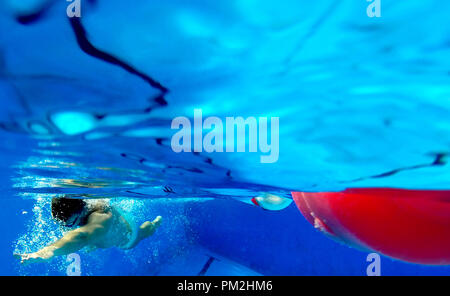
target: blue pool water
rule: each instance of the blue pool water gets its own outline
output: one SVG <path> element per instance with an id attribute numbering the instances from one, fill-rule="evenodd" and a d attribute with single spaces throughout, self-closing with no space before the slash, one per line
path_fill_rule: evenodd
<path id="1" fill-rule="evenodd" d="M 368 253 L 336 243 L 315 230 L 303 217 L 294 204 L 279 212 L 265 211 L 248 202 L 252 198 L 266 191 L 289 199 L 291 191 L 316 191 L 339 190 L 349 187 L 390 187 L 416 189 L 450 189 L 450 170 L 446 160 L 450 151 L 450 2 L 437 0 L 421 1 L 382 0 L 382 18 L 369 18 L 366 13 L 368 2 L 361 0 L 282 0 L 210 1 L 141 1 L 131 4 L 126 1 L 82 1 L 82 19 L 68 19 L 66 12 L 68 2 L 61 0 L 7 1 L 0 3 L 0 170 L 1 214 L 0 275 L 65 275 L 70 263 L 65 256 L 44 264 L 21 266 L 11 254 L 35 251 L 61 236 L 63 230 L 51 219 L 50 202 L 53 197 L 65 196 L 92 199 L 109 198 L 112 204 L 140 223 L 159 215 L 164 217 L 163 224 L 152 237 L 131 250 L 110 249 L 91 252 L 79 251 L 83 275 L 366 275 Z M 171 148 L 171 120 L 178 116 L 193 117 L 194 109 L 202 109 L 204 116 L 280 117 L 279 160 L 270 164 L 260 162 L 260 153 L 174 153 Z M 381 274 L 386 275 L 450 275 L 450 267 L 419 266 L 381 257 Z M 436 157 L 442 157 L 444 164 L 434 165 Z"/>

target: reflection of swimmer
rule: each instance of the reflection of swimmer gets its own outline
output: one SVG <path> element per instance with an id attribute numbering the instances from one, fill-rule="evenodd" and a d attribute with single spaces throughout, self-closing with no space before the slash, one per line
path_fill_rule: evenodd
<path id="1" fill-rule="evenodd" d="M 162 222 L 161 216 L 159 216 L 152 222 L 146 221 L 133 234 L 133 228 L 117 210 L 106 202 L 102 201 L 97 201 L 88 203 L 81 199 L 57 198 L 52 199 L 52 217 L 65 226 L 70 227 L 79 227 L 68 232 L 60 239 L 54 243 L 34 253 L 26 254 L 15 254 L 14 256 L 22 261 L 20 263 L 27 263 L 44 262 L 49 260 L 56 256 L 66 255 L 80 250 L 85 247 L 98 248 L 103 248 L 118 247 L 124 249 L 129 249 L 133 248 L 142 240 L 152 235 Z"/>

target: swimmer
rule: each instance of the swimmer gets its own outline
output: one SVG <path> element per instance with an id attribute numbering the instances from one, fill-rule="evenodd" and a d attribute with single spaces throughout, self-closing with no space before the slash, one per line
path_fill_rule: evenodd
<path id="1" fill-rule="evenodd" d="M 57 256 L 61 256 L 76 252 L 86 247 L 93 248 L 102 248 L 118 247 L 122 249 L 132 249 L 142 240 L 152 235 L 162 222 L 162 217 L 158 216 L 153 222 L 147 221 L 142 224 L 134 234 L 133 228 L 117 210 L 106 202 L 102 200 L 92 201 L 87 202 L 81 199 L 57 198 L 53 198 L 51 208 L 53 218 L 66 227 L 75 228 L 65 234 L 62 238 L 38 251 L 34 253 L 24 254 L 14 254 L 15 258 L 20 259 L 22 264 L 36 263 L 48 261 Z"/>

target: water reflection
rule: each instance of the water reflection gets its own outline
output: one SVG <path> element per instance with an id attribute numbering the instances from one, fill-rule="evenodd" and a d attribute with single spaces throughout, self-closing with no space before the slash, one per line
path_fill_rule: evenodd
<path id="1" fill-rule="evenodd" d="M 81 146 L 74 147 L 63 141 L 39 141 L 36 146 L 46 149 L 31 149 L 33 155 L 25 161 L 20 161 L 14 165 L 15 175 L 12 179 L 16 194 L 24 198 L 45 198 L 62 197 L 94 199 L 103 198 L 122 198 L 126 197 L 141 198 L 166 198 L 184 200 L 206 200 L 211 198 L 230 199 L 236 199 L 250 204 L 253 197 L 269 192 L 290 198 L 289 191 L 273 187 L 233 181 L 225 169 L 213 165 L 194 154 L 194 159 L 200 159 L 199 165 L 195 167 L 171 164 L 171 159 L 156 156 L 149 159 L 132 152 L 113 154 L 111 159 L 100 152 L 92 150 L 92 146 L 83 146 L 90 151 L 84 151 Z M 122 163 L 115 163 L 124 167 L 114 167 L 105 165 L 116 161 L 121 158 Z M 66 149 L 79 149 L 75 152 Z"/>

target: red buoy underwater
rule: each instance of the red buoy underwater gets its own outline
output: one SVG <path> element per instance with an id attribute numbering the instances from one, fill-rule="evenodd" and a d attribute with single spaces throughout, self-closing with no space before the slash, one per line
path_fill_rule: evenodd
<path id="1" fill-rule="evenodd" d="M 450 265 L 450 190 L 412 190 L 381 188 L 355 188 L 339 192 L 319 192 L 315 193 L 299 192 L 292 193 L 295 203 L 307 220 L 317 228 L 333 238 L 358 248 L 373 250 L 393 258 L 413 263 L 432 265 Z"/>

